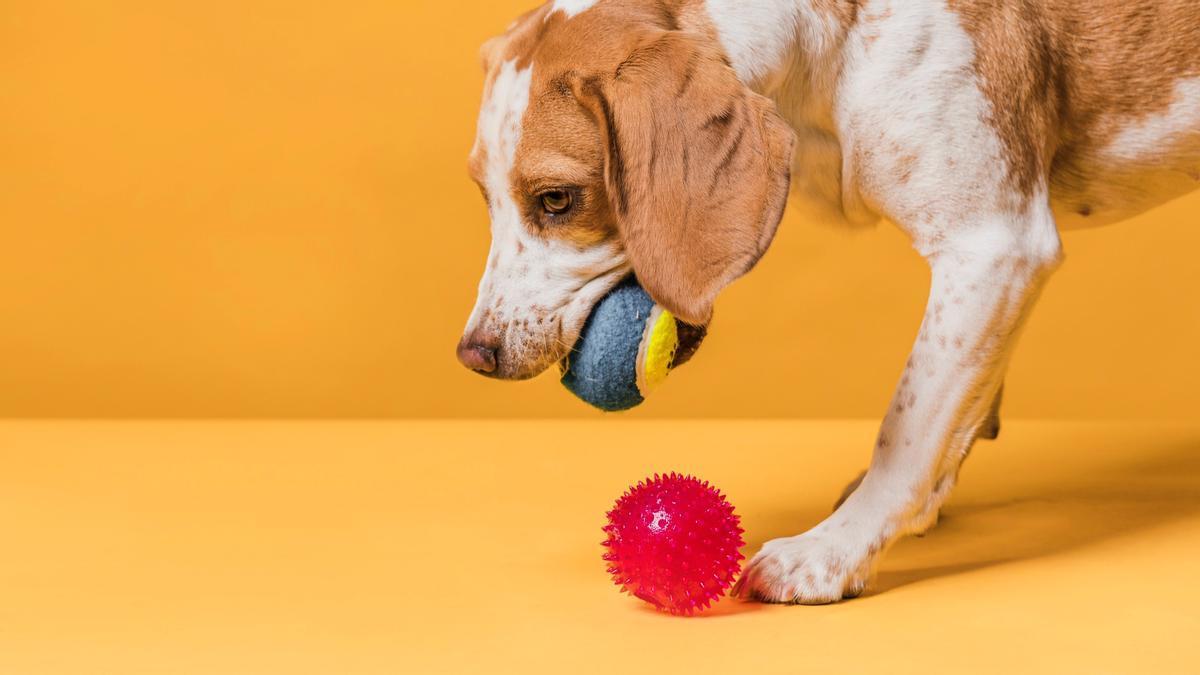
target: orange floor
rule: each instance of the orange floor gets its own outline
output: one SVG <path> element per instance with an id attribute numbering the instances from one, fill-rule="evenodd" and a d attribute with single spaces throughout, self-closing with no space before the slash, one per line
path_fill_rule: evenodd
<path id="1" fill-rule="evenodd" d="M 858 600 L 827 607 L 780 607 L 724 601 L 702 618 L 682 619 L 657 614 L 610 587 L 599 558 L 603 512 L 628 483 L 654 471 L 691 471 L 722 486 L 745 519 L 750 554 L 763 539 L 797 532 L 820 520 L 844 483 L 863 465 L 875 430 L 872 422 L 600 422 L 140 423 L 0 422 L 0 673 L 6 675 L 529 673 L 1198 673 L 1200 662 L 1200 425 L 1007 422 L 1000 440 L 977 446 L 940 528 L 891 552 L 872 591 Z"/>

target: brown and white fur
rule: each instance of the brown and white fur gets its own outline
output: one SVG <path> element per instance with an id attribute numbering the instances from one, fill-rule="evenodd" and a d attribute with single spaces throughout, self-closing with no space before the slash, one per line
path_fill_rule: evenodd
<path id="1" fill-rule="evenodd" d="M 806 215 L 858 225 L 889 219 L 905 231 L 932 268 L 931 291 L 923 323 L 880 431 L 869 469 L 831 516 L 806 533 L 768 542 L 749 563 L 735 590 L 743 596 L 778 602 L 825 603 L 860 594 L 884 551 L 900 537 L 931 527 L 974 440 L 998 431 L 996 409 L 1014 339 L 1041 289 L 1062 258 L 1059 227 L 1116 222 L 1200 186 L 1200 2 L 1182 0 L 556 0 L 522 17 L 481 52 L 488 77 L 469 172 L 484 190 L 492 220 L 492 245 L 475 306 L 457 353 L 467 367 L 511 380 L 536 375 L 566 355 L 594 302 L 631 271 L 656 300 L 690 323 L 706 323 L 719 290 L 749 269 L 768 247 L 788 197 Z"/>

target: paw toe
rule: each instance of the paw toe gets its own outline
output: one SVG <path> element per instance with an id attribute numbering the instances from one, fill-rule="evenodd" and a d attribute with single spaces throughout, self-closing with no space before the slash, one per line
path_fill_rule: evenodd
<path id="1" fill-rule="evenodd" d="M 838 545 L 803 536 L 769 541 L 750 562 L 734 587 L 733 594 L 740 597 L 771 603 L 816 605 L 832 603 L 861 593 L 866 584 L 863 562 L 853 558 L 839 549 Z"/>

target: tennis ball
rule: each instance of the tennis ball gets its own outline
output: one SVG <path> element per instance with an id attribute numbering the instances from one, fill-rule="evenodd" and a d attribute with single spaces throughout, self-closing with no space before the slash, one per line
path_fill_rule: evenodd
<path id="1" fill-rule="evenodd" d="M 622 411 L 638 406 L 654 388 L 663 381 L 672 369 L 691 358 L 703 339 L 707 329 L 680 322 L 666 309 L 658 305 L 634 279 L 630 278 L 617 286 L 596 304 L 571 352 L 561 363 L 563 385 L 582 400 L 604 411 Z"/>

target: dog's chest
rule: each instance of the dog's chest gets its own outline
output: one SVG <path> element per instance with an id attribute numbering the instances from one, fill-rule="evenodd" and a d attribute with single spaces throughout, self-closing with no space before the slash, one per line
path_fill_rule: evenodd
<path id="1" fill-rule="evenodd" d="M 792 189 L 789 197 L 789 210 L 805 221 L 813 220 L 838 225 L 856 226 L 871 224 L 879 220 L 877 215 L 847 203 L 843 196 L 848 186 L 852 192 L 857 185 L 844 185 L 843 181 L 849 180 L 853 182 L 855 178 L 843 174 L 845 160 L 841 143 L 835 135 L 819 127 L 802 124 L 795 127 L 797 139 L 792 171 Z"/>

